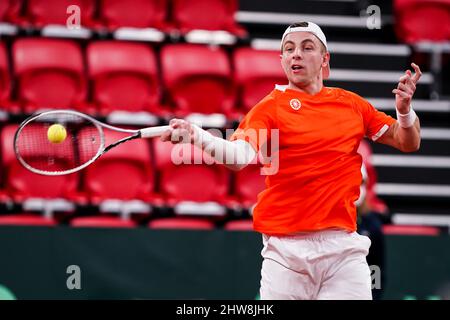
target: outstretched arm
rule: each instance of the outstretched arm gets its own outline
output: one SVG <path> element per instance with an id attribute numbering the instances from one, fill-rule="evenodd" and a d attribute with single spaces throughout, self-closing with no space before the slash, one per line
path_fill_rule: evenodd
<path id="1" fill-rule="evenodd" d="M 169 123 L 170 127 L 161 137 L 161 141 L 170 141 L 173 143 L 191 143 L 199 147 L 205 152 L 214 158 L 218 162 L 223 164 L 228 168 L 236 171 L 241 169 L 254 160 L 257 153 L 249 143 L 243 140 L 229 141 L 215 136 L 195 125 L 191 124 L 187 121 L 182 119 L 173 119 Z"/>
<path id="2" fill-rule="evenodd" d="M 411 106 L 411 100 L 416 89 L 416 85 L 422 74 L 420 67 L 413 63 L 410 65 L 415 69 L 415 73 L 413 76 L 411 71 L 407 70 L 403 76 L 399 80 L 397 88 L 392 91 L 395 94 L 396 98 L 397 122 L 392 125 L 377 141 L 378 142 L 392 146 L 404 152 L 412 152 L 417 151 L 420 147 L 420 124 L 419 120 Z"/>

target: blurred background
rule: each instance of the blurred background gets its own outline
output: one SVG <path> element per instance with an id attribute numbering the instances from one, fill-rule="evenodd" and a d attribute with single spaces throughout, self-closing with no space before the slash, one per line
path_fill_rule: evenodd
<path id="1" fill-rule="evenodd" d="M 20 122 L 33 113 L 49 109 L 75 109 L 115 126 L 135 128 L 166 124 L 172 117 L 183 117 L 206 128 L 215 128 L 225 135 L 226 129 L 235 128 L 246 112 L 278 84 L 287 83 L 279 62 L 280 38 L 288 24 L 309 20 L 320 25 L 327 37 L 331 55 L 331 77 L 324 84 L 353 91 L 366 98 L 378 109 L 395 117 L 395 100 L 391 92 L 400 77 L 413 61 L 424 71 L 412 102 L 421 122 L 422 145 L 418 152 L 407 154 L 365 140 L 359 148 L 367 170 L 365 201 L 359 206 L 358 230 L 373 240 L 368 264 L 378 266 L 373 273 L 375 299 L 450 299 L 450 0 L 304 0 L 300 1 L 212 0 L 0 0 L 0 299 L 258 299 L 262 244 L 260 235 L 252 231 L 251 210 L 265 182 L 256 163 L 235 174 L 218 165 L 174 165 L 170 158 L 172 146 L 157 139 L 136 141 L 120 145 L 80 173 L 59 177 L 45 177 L 28 172 L 15 158 L 12 145 L 14 134 Z M 117 133 L 105 131 L 108 142 L 120 138 Z"/>

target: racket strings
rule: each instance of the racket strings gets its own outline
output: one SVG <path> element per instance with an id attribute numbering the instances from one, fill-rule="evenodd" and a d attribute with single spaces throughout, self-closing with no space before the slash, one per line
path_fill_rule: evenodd
<path id="1" fill-rule="evenodd" d="M 71 114 L 51 114 L 31 121 L 22 127 L 15 141 L 17 154 L 20 156 L 25 165 L 42 172 L 56 172 L 69 171 L 77 168 L 94 158 L 97 154 L 101 146 L 101 133 L 94 123 L 85 118 Z M 61 142 L 51 142 L 48 138 L 47 134 L 50 126 L 54 124 L 59 124 L 64 127 L 67 135 Z"/>

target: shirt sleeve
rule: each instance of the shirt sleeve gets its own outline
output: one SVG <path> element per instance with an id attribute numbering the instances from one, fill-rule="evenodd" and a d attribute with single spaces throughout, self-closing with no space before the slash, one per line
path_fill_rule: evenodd
<path id="1" fill-rule="evenodd" d="M 373 141 L 375 141 L 383 135 L 396 120 L 390 116 L 378 110 L 366 100 L 359 96 L 355 95 L 355 101 L 357 105 L 361 111 L 364 123 L 365 135 Z"/>
<path id="2" fill-rule="evenodd" d="M 276 106 L 273 99 L 264 99 L 249 111 L 240 123 L 237 129 L 230 138 L 231 141 L 241 139 L 251 144 L 254 149 L 258 152 L 261 148 L 270 139 L 271 129 L 274 128 L 273 124 L 274 115 Z"/>

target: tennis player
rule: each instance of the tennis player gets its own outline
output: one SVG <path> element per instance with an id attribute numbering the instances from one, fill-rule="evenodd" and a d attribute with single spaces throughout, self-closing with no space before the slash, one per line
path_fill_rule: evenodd
<path id="1" fill-rule="evenodd" d="M 254 229 L 263 235 L 262 265 L 260 299 L 371 299 L 371 275 L 366 259 L 370 245 L 369 238 L 356 233 L 356 212 L 355 203 L 360 193 L 362 157 L 356 152 L 364 135 L 375 141 L 392 146 L 404 152 L 418 151 L 420 144 L 420 129 L 419 120 L 411 106 L 411 101 L 421 74 L 420 68 L 413 63 L 414 75 L 409 69 L 400 78 L 397 86 L 394 90 L 397 115 L 395 119 L 377 110 L 366 100 L 354 93 L 338 88 L 325 87 L 322 81 L 330 76 L 330 59 L 326 37 L 318 25 L 310 22 L 301 22 L 289 26 L 283 34 L 281 44 L 281 65 L 288 79 L 288 85 L 277 85 L 274 90 L 250 110 L 229 140 L 214 137 L 206 131 L 181 119 L 171 119 L 169 130 L 161 136 L 162 141 L 187 142 L 195 144 L 231 169 L 238 170 L 253 160 L 260 150 L 271 141 L 273 130 L 278 130 L 279 136 L 277 156 L 280 162 L 277 173 L 266 176 L 266 189 L 258 195 L 258 200 L 253 212 Z M 234 155 L 232 163 L 225 163 L 227 154 Z M 268 134 L 254 134 L 265 130 Z"/>

